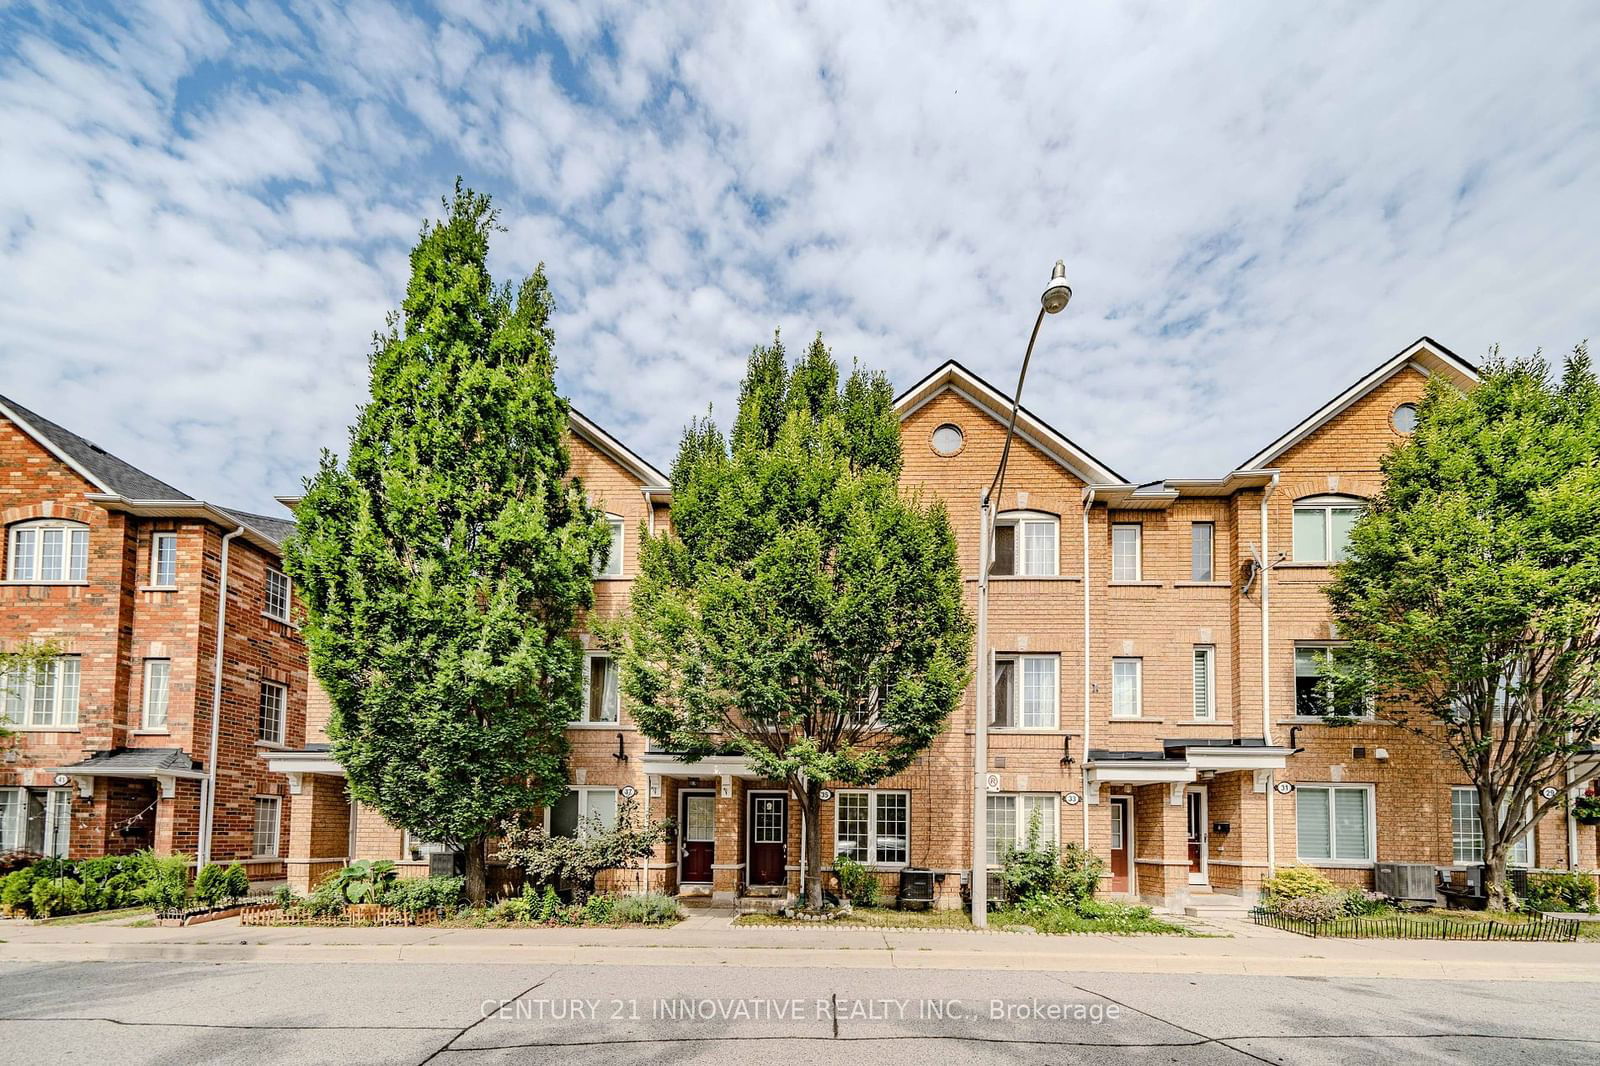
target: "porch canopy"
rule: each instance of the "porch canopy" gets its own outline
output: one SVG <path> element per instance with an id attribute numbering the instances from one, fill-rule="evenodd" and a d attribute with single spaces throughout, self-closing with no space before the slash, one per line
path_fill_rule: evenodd
<path id="1" fill-rule="evenodd" d="M 1105 784 L 1147 785 L 1161 784 L 1169 786 L 1172 804 L 1182 804 L 1184 787 L 1199 780 L 1202 773 L 1249 771 L 1255 773 L 1255 791 L 1265 791 L 1267 777 L 1272 771 L 1283 769 L 1293 749 L 1269 744 L 1262 738 L 1165 739 L 1159 750 L 1123 750 L 1091 749 L 1088 754 L 1086 785 L 1088 803 L 1098 803 L 1100 787 Z"/>
<path id="2" fill-rule="evenodd" d="M 269 771 L 284 774 L 288 782 L 290 793 L 297 795 L 301 793 L 304 776 L 308 774 L 345 777 L 345 770 L 333 755 L 330 744 L 306 744 L 302 749 L 279 751 L 268 754 L 267 763 Z"/>
<path id="3" fill-rule="evenodd" d="M 97 778 L 145 779 L 157 782 L 162 798 L 174 798 L 177 780 L 204 780 L 205 774 L 196 762 L 179 748 L 119 748 L 95 753 L 82 762 L 46 771 L 71 777 L 82 798 L 91 798 Z"/>

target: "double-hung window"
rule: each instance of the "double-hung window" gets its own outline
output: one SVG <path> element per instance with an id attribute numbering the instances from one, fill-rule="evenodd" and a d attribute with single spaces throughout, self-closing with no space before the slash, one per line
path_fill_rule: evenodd
<path id="1" fill-rule="evenodd" d="M 1112 525 L 1112 569 L 1111 580 L 1115 582 L 1136 582 L 1142 580 L 1142 526 L 1136 523 L 1121 523 Z"/>
<path id="2" fill-rule="evenodd" d="M 1215 525 L 1211 522 L 1193 522 L 1191 526 L 1191 582 L 1210 582 L 1214 580 L 1214 537 Z"/>
<path id="3" fill-rule="evenodd" d="M 1142 659 L 1135 657 L 1118 657 L 1112 659 L 1112 707 L 1111 714 L 1113 718 L 1139 718 L 1142 714 Z"/>
<path id="4" fill-rule="evenodd" d="M 1329 495 L 1296 500 L 1293 507 L 1293 556 L 1295 562 L 1332 563 L 1343 561 L 1346 555 L 1350 532 L 1364 510 L 1364 503 L 1356 497 Z"/>
<path id="5" fill-rule="evenodd" d="M 617 662 L 611 655 L 595 653 L 586 656 L 582 716 L 579 720 L 586 723 L 615 723 L 619 721 L 620 703 Z"/>
<path id="6" fill-rule="evenodd" d="M 874 790 L 849 790 L 835 793 L 835 855 L 851 858 L 868 865 L 904 866 L 909 862 L 909 793 L 902 791 Z"/>
<path id="7" fill-rule="evenodd" d="M 17 669 L 0 674 L 0 723 L 19 728 L 68 729 L 77 727 L 80 674 L 80 658 L 74 655 L 59 656 L 32 669 Z"/>
<path id="8" fill-rule="evenodd" d="M 279 857 L 281 802 L 280 797 L 269 797 L 259 796 L 254 798 L 254 816 L 252 838 L 252 855 L 259 858 Z"/>
<path id="9" fill-rule="evenodd" d="M 1316 644 L 1312 645 L 1300 645 L 1295 648 L 1295 714 L 1301 717 L 1324 717 L 1332 715 L 1363 717 L 1370 715 L 1370 706 L 1357 702 L 1339 702 L 1333 679 L 1328 676 L 1328 671 L 1350 653 L 1347 648 L 1338 645 Z"/>
<path id="10" fill-rule="evenodd" d="M 994 529 L 993 559 L 990 574 L 1006 576 L 1055 576 L 1059 573 L 1058 563 L 1059 522 L 1055 515 L 1017 511 L 998 515 Z"/>
<path id="11" fill-rule="evenodd" d="M 561 801 L 547 811 L 547 833 L 553 837 L 583 837 L 596 828 L 611 829 L 617 825 L 618 791 L 614 788 L 571 787 Z"/>
<path id="12" fill-rule="evenodd" d="M 88 527 L 80 523 L 48 519 L 18 523 L 10 527 L 7 552 L 7 580 L 17 582 L 52 583 L 85 581 L 87 577 Z"/>
<path id="13" fill-rule="evenodd" d="M 144 660 L 141 728 L 147 730 L 162 730 L 167 729 L 170 673 L 170 659 L 152 659 Z"/>
<path id="14" fill-rule="evenodd" d="M 287 690 L 284 685 L 274 682 L 262 681 L 260 687 L 258 722 L 258 741 L 271 744 L 282 744 L 284 740 L 286 720 Z"/>
<path id="15" fill-rule="evenodd" d="M 177 584 L 177 535 L 173 533 L 155 533 L 152 537 L 150 585 L 169 589 Z"/>
<path id="16" fill-rule="evenodd" d="M 990 865 L 1002 865 L 1009 850 L 1026 846 L 1033 826 L 1037 822 L 1038 830 L 1037 842 L 1042 845 L 1056 843 L 1058 834 L 1057 796 L 1053 794 L 991 794 L 986 797 L 986 838 L 987 860 Z"/>
<path id="17" fill-rule="evenodd" d="M 1485 839 L 1479 812 L 1477 790 L 1470 786 L 1456 786 L 1451 789 L 1452 857 L 1455 864 L 1469 864 L 1482 863 L 1485 858 Z M 1508 850 L 1507 861 L 1511 867 L 1531 867 L 1533 860 L 1533 833 L 1531 829 L 1525 835 L 1513 843 Z"/>
<path id="18" fill-rule="evenodd" d="M 1373 794 L 1371 785 L 1302 785 L 1296 789 L 1297 856 L 1303 862 L 1373 862 Z"/>
<path id="19" fill-rule="evenodd" d="M 69 789 L 0 788 L 0 852 L 25 850 L 51 857 L 65 857 L 69 851 L 71 820 L 71 794 Z"/>
<path id="20" fill-rule="evenodd" d="M 620 516 L 606 515 L 610 531 L 610 546 L 603 566 L 596 559 L 594 573 L 596 577 L 618 577 L 623 575 L 623 564 L 625 540 L 625 522 Z"/>
<path id="21" fill-rule="evenodd" d="M 1006 655 L 996 657 L 990 725 L 995 728 L 1004 729 L 1009 728 L 1051 730 L 1059 727 L 1059 654 L 1045 655 Z"/>
<path id="22" fill-rule="evenodd" d="M 268 568 L 266 577 L 264 613 L 267 617 L 283 622 L 290 621 L 291 585 L 290 580 L 284 573 Z"/>
<path id="23" fill-rule="evenodd" d="M 1215 647 L 1210 645 L 1195 645 L 1193 650 L 1192 696 L 1193 700 L 1193 718 L 1198 721 L 1209 721 L 1215 719 L 1215 678 L 1214 671 Z"/>

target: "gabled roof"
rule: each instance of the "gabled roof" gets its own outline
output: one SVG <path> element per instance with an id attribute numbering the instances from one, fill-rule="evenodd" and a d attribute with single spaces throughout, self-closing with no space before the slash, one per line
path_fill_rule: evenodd
<path id="1" fill-rule="evenodd" d="M 112 455 L 92 442 L 46 419 L 4 396 L 0 396 L 0 412 L 30 437 L 101 492 L 142 500 L 189 500 L 193 498 L 174 487 Z"/>
<path id="2" fill-rule="evenodd" d="M 576 409 L 569 407 L 569 422 L 573 431 L 621 465 L 640 481 L 642 489 L 653 490 L 652 495 L 666 494 L 670 487 L 670 478 L 612 436 L 597 424 Z"/>
<path id="3" fill-rule="evenodd" d="M 1010 421 L 1012 398 L 958 362 L 949 360 L 900 395 L 894 402 L 902 422 L 945 390 L 954 391 L 1002 425 Z M 1086 484 L 1125 484 L 1126 480 L 1026 407 L 1022 407 L 1018 412 L 1017 433 L 1019 437 L 1053 459 Z"/>
<path id="4" fill-rule="evenodd" d="M 1403 369 L 1411 367 L 1427 375 L 1443 373 L 1456 379 L 1465 387 L 1478 382 L 1477 368 L 1431 338 L 1423 336 L 1367 374 L 1328 403 L 1240 465 L 1237 471 L 1254 471 L 1268 468 L 1288 450 L 1314 433 L 1333 418 Z"/>

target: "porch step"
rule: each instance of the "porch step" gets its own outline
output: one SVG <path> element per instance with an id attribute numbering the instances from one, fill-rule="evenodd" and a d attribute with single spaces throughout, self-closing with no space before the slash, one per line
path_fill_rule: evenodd
<path id="1" fill-rule="evenodd" d="M 783 885 L 754 885 L 745 887 L 744 895 L 748 897 L 787 897 L 788 893 L 787 887 Z"/>
<path id="2" fill-rule="evenodd" d="M 736 905 L 739 914 L 777 914 L 782 912 L 789 902 L 787 892 L 778 896 L 766 895 L 745 895 L 738 898 Z"/>
<path id="3" fill-rule="evenodd" d="M 1204 892 L 1206 893 L 1191 893 L 1188 901 L 1183 908 L 1183 913 L 1188 916 L 1195 917 L 1215 916 L 1220 917 L 1242 917 L 1248 915 L 1252 905 L 1241 896 L 1222 893 Z"/>

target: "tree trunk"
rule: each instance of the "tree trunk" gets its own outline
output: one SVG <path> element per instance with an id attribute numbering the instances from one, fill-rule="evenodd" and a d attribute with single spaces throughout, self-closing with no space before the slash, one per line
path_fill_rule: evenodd
<path id="1" fill-rule="evenodd" d="M 481 908 L 486 902 L 487 888 L 487 839 L 482 836 L 466 843 L 464 850 L 465 854 L 465 890 L 468 905 Z"/>
<path id="2" fill-rule="evenodd" d="M 823 873 L 821 866 L 822 846 L 820 824 L 821 784 L 807 780 L 798 787 L 805 837 L 804 853 L 805 875 L 804 893 L 807 905 L 813 909 L 820 909 L 823 901 L 822 896 Z"/>
<path id="3" fill-rule="evenodd" d="M 1507 881 L 1507 870 L 1508 848 L 1503 842 L 1497 842 L 1491 847 L 1486 847 L 1485 859 L 1488 870 L 1485 888 L 1488 898 L 1487 905 L 1488 909 L 1501 911 L 1509 909 L 1510 886 Z"/>

